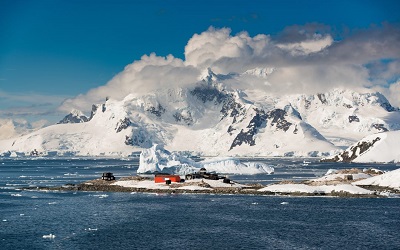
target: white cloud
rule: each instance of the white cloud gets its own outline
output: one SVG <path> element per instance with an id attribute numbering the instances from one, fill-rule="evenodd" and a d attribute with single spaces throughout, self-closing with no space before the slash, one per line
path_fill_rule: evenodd
<path id="1" fill-rule="evenodd" d="M 17 135 L 17 133 L 15 129 L 15 127 L 11 119 L 0 119 L 0 140 L 7 139 L 11 138 Z"/>
<path id="2" fill-rule="evenodd" d="M 159 57 L 154 54 L 146 55 L 129 65 L 105 85 L 92 90 L 87 93 L 65 101 L 61 109 L 67 111 L 76 108 L 82 110 L 90 109 L 92 103 L 98 103 L 108 97 L 120 99 L 131 93 L 138 94 L 153 92 L 158 89 L 180 87 L 195 83 L 199 75 L 210 66 L 215 73 L 225 74 L 233 72 L 242 73 L 249 69 L 272 67 L 277 69 L 265 79 L 246 75 L 224 81 L 236 88 L 253 88 L 262 90 L 266 92 L 285 93 L 326 91 L 331 88 L 339 87 L 352 88 L 372 88 L 378 84 L 383 88 L 386 82 L 386 88 L 388 95 L 397 91 L 396 84 L 389 88 L 388 80 L 398 74 L 400 53 L 400 31 L 398 27 L 387 25 L 383 25 L 352 33 L 341 40 L 334 41 L 329 27 L 318 24 L 308 24 L 303 26 L 292 26 L 284 30 L 281 35 L 274 37 L 267 34 L 260 34 L 252 37 L 244 31 L 232 36 L 230 28 L 217 29 L 212 27 L 199 34 L 194 34 L 187 44 L 184 51 L 185 59 L 183 60 L 170 55 L 166 57 Z M 383 65 L 371 62 L 383 61 L 385 70 L 378 70 Z M 388 64 L 384 59 L 391 59 Z"/>
<path id="3" fill-rule="evenodd" d="M 400 107 L 400 80 L 397 81 L 397 82 L 391 85 L 390 85 L 388 93 L 388 97 L 391 104 L 397 107 Z"/>
<path id="4" fill-rule="evenodd" d="M 4 137 L 5 134 L 13 134 L 9 121 L 15 126 L 17 126 L 16 133 L 19 133 L 25 129 L 18 129 L 24 127 L 28 129 L 34 129 L 38 127 L 42 127 L 45 125 L 54 123 L 59 121 L 64 114 L 56 110 L 66 98 L 65 96 L 47 95 L 35 93 L 11 93 L 0 90 L 0 117 L 2 129 L 4 134 L 0 137 Z"/>
<path id="5" fill-rule="evenodd" d="M 248 33 L 242 32 L 234 36 L 231 36 L 231 30 L 227 28 L 217 29 L 212 27 L 200 34 L 195 34 L 188 42 L 185 48 L 185 63 L 201 69 L 204 69 L 210 67 L 214 69 L 215 68 L 222 73 L 229 73 L 229 72 L 241 70 L 238 66 L 242 67 L 246 64 L 250 62 L 252 58 L 262 57 L 269 53 L 267 50 L 270 44 L 270 37 L 262 34 L 251 38 Z M 224 63 L 224 61 L 228 61 L 233 58 L 235 63 L 230 66 Z M 236 59 L 241 59 L 242 64 Z M 270 50 L 274 50 L 272 46 Z"/>
<path id="6" fill-rule="evenodd" d="M 164 57 L 159 57 L 153 53 L 148 56 L 145 55 L 139 60 L 127 65 L 124 70 L 111 79 L 106 85 L 90 90 L 87 94 L 78 96 L 72 99 L 66 100 L 60 109 L 68 112 L 74 108 L 82 110 L 86 110 L 91 107 L 91 104 L 102 101 L 107 97 L 118 99 L 122 99 L 127 95 L 131 93 L 139 95 L 156 91 L 157 89 L 168 88 L 181 87 L 195 82 L 199 74 L 199 70 L 192 66 L 184 64 L 183 60 L 176 58 L 171 55 Z"/>
<path id="7" fill-rule="evenodd" d="M 277 44 L 278 47 L 289 52 L 290 53 L 294 56 L 299 55 L 306 55 L 312 53 L 318 52 L 329 46 L 333 44 L 333 38 L 329 35 L 321 36 L 323 35 L 318 34 L 314 34 L 312 38 L 313 39 L 308 39 L 303 41 L 292 43 Z"/>
<path id="8" fill-rule="evenodd" d="M 39 120 L 31 123 L 26 120 L 21 118 L 16 118 L 18 119 L 0 119 L 0 140 L 13 138 L 19 135 L 25 134 L 44 127 L 48 125 L 48 121 L 46 120 Z"/>

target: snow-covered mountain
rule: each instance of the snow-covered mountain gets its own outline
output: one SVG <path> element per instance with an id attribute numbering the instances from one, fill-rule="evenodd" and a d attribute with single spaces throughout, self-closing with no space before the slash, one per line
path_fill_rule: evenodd
<path id="1" fill-rule="evenodd" d="M 400 162 L 400 131 L 392 131 L 388 132 L 384 132 L 371 135 L 364 138 L 341 153 L 333 157 L 329 158 L 323 159 L 323 161 L 330 162 L 330 161 L 337 162 Z"/>
<path id="2" fill-rule="evenodd" d="M 205 156 L 326 156 L 337 153 L 339 148 L 325 138 L 330 139 L 339 146 L 343 146 L 373 132 L 384 130 L 399 130 L 400 113 L 379 93 L 360 94 L 355 92 L 339 90 L 313 95 L 278 96 L 255 91 L 231 89 L 221 82 L 236 77 L 236 74 L 218 75 L 208 70 L 197 83 L 185 88 L 163 89 L 151 94 L 143 95 L 130 94 L 120 101 L 110 99 L 101 104 L 93 105 L 90 119 L 79 112 L 74 112 L 65 117 L 60 124 L 50 126 L 17 138 L 0 141 L 0 153 L 7 154 L 15 153 L 28 154 L 35 149 L 41 154 L 73 155 L 84 156 L 126 156 L 156 144 L 162 145 L 170 151 L 186 151 Z M 252 74 L 258 77 L 267 77 L 274 69 L 248 71 L 243 74 Z"/>
<path id="3" fill-rule="evenodd" d="M 90 120 L 90 118 L 89 118 L 82 113 L 81 111 L 77 110 L 72 110 L 69 114 L 65 116 L 62 120 L 58 122 L 58 124 L 75 123 L 81 123 L 86 122 Z"/>
<path id="4" fill-rule="evenodd" d="M 359 93 L 348 90 L 335 89 L 329 92 L 312 95 L 303 95 L 291 96 L 286 100 L 291 102 L 292 106 L 300 113 L 303 119 L 314 127 L 329 140 L 338 146 L 349 146 L 355 142 L 370 134 L 400 129 L 400 114 L 399 110 L 391 106 L 388 100 L 380 93 Z"/>

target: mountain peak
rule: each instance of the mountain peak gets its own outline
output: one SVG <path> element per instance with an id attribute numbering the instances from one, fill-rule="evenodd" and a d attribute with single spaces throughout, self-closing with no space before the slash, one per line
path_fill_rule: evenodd
<path id="1" fill-rule="evenodd" d="M 81 111 L 74 109 L 60 121 L 57 124 L 77 123 L 81 123 L 89 121 L 89 118 L 82 113 Z"/>

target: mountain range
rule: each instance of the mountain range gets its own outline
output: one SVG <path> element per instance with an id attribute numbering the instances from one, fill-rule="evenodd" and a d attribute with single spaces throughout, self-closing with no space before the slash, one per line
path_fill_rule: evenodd
<path id="1" fill-rule="evenodd" d="M 74 110 L 58 123 L 18 137 L 0 141 L 0 155 L 9 156 L 34 154 L 48 156 L 54 155 L 69 156 L 128 156 L 157 144 L 161 145 L 170 151 L 183 151 L 191 155 L 208 156 L 264 157 L 279 156 L 328 157 L 336 154 L 366 136 L 372 134 L 400 129 L 400 112 L 398 108 L 393 107 L 383 95 L 377 92 L 363 93 L 342 89 L 334 89 L 324 93 L 288 95 L 278 95 L 261 91 L 242 89 L 233 89 L 222 82 L 228 78 L 234 78 L 235 74 L 219 75 L 209 69 L 200 80 L 185 88 L 161 89 L 154 93 L 144 95 L 130 94 L 122 100 L 106 99 L 102 104 L 93 104 L 90 116 L 85 116 L 82 112 Z M 256 69 L 242 73 L 260 76 L 272 73 L 272 69 Z"/>

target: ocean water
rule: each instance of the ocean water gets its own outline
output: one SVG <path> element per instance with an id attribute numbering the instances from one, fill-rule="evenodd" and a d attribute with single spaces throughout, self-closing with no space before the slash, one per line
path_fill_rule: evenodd
<path id="1" fill-rule="evenodd" d="M 28 160 L 1 159 L 0 164 L 0 249 L 178 249 L 376 249 L 400 249 L 400 199 L 382 198 L 346 198 L 225 195 L 213 195 L 137 193 L 72 192 L 20 191 L 20 186 L 54 186 L 98 178 L 102 172 L 111 171 L 117 176 L 134 175 L 137 168 L 137 159 L 125 160 L 101 159 L 42 159 Z M 309 176 L 319 176 L 331 168 L 367 167 L 372 165 L 327 164 L 312 163 L 304 167 L 301 160 L 283 159 L 264 160 L 276 167 L 275 175 L 239 176 L 229 177 L 244 182 L 271 182 L 281 179 L 301 180 Z M 372 166 L 384 170 L 396 169 L 396 164 Z M 52 233 L 56 238 L 42 238 Z"/>

